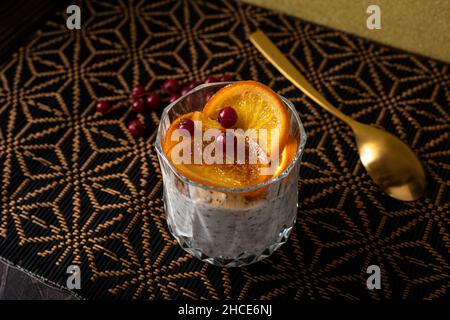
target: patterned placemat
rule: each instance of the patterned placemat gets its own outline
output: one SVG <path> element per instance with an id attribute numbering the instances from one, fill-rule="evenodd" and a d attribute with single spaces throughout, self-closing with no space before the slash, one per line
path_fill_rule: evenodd
<path id="1" fill-rule="evenodd" d="M 66 267 L 75 264 L 81 267 L 82 289 L 75 291 L 84 298 L 157 299 L 169 298 L 246 299 L 415 299 L 448 297 L 450 288 L 450 181 L 450 89 L 450 70 L 447 64 L 416 56 L 277 13 L 231 0 L 211 1 L 105 1 L 82 1 L 82 31 L 67 31 L 63 12 L 53 17 L 0 68 L 0 257 L 50 282 L 63 286 L 66 282 Z M 186 254 L 168 233 L 161 197 L 161 176 L 153 144 L 160 111 L 147 116 L 148 134 L 143 138 L 133 139 L 126 129 L 126 123 L 135 116 L 125 107 L 102 117 L 95 113 L 95 102 L 102 97 L 119 104 L 127 99 L 131 87 L 141 82 L 150 90 L 158 89 L 166 79 L 201 80 L 209 75 L 218 76 L 229 72 L 237 79 L 254 79 L 265 83 L 294 102 L 305 125 L 308 138 L 299 180 L 301 205 L 295 230 L 287 243 L 270 258 L 247 268 L 224 269 L 205 264 Z M 381 193 L 367 175 L 359 162 L 353 137 L 348 127 L 316 106 L 279 74 L 246 40 L 246 33 L 258 24 L 328 99 L 346 113 L 363 122 L 378 125 L 400 137 L 421 156 L 429 177 L 427 194 L 419 201 L 405 203 L 394 200 Z M 374 263 L 382 269 L 382 290 L 367 290 L 366 269 Z"/>

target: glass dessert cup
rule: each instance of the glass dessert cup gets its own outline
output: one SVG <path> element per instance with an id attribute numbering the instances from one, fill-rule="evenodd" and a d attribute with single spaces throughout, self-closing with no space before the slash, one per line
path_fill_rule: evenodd
<path id="1" fill-rule="evenodd" d="M 177 170 L 164 154 L 162 145 L 167 131 L 173 121 L 182 115 L 194 111 L 201 111 L 210 95 L 231 82 L 200 85 L 165 108 L 162 114 L 155 143 L 163 179 L 163 197 L 166 216 L 169 229 L 182 248 L 197 258 L 217 266 L 236 267 L 254 263 L 269 256 L 286 242 L 296 220 L 298 199 L 298 179 L 301 157 L 306 141 L 306 133 L 296 110 L 292 103 L 280 96 L 288 111 L 290 120 L 290 135 L 296 139 L 298 147 L 292 161 L 280 175 L 257 185 L 243 188 L 224 188 L 205 185 L 190 179 Z"/>

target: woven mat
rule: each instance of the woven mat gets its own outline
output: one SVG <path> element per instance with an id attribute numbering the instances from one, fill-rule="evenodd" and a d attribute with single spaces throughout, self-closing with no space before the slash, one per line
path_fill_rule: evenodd
<path id="1" fill-rule="evenodd" d="M 0 257 L 54 284 L 65 286 L 67 266 L 74 264 L 81 267 L 82 289 L 74 291 L 84 298 L 153 299 L 173 298 L 244 299 L 415 299 L 448 297 L 450 289 L 450 142 L 450 70 L 447 64 L 420 57 L 260 8 L 232 1 L 86 1 L 81 3 L 83 18 L 81 31 L 67 31 L 63 13 L 56 15 L 1 67 L 0 76 Z M 133 139 L 126 130 L 126 123 L 135 116 L 125 107 L 105 116 L 95 115 L 95 101 L 102 97 L 118 103 L 126 100 L 131 87 L 140 83 L 155 91 L 166 79 L 201 80 L 208 75 L 219 76 L 226 72 L 238 79 L 254 79 L 265 83 L 294 102 L 305 125 L 308 139 L 300 175 L 300 208 L 295 229 L 288 242 L 270 258 L 247 268 L 223 269 L 200 262 L 184 252 L 168 232 L 163 209 L 161 176 L 153 145 L 160 112 L 147 117 L 148 134 L 143 138 Z M 316 106 L 278 73 L 246 40 L 246 33 L 258 24 L 330 101 L 355 119 L 382 127 L 398 136 L 420 155 L 429 176 L 428 192 L 421 200 L 409 203 L 393 200 L 379 191 L 360 164 L 352 134 L 348 127 Z M 366 269 L 371 264 L 379 265 L 382 273 L 382 290 L 367 290 Z"/>

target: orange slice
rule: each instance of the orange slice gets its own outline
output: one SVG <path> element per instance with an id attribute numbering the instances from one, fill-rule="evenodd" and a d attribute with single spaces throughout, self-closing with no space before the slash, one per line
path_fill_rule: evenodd
<path id="1" fill-rule="evenodd" d="M 247 162 L 242 164 L 235 163 L 229 164 L 224 163 L 218 164 L 207 164 L 202 160 L 200 164 L 196 164 L 192 155 L 189 163 L 177 162 L 172 159 L 179 150 L 174 148 L 182 139 L 173 141 L 172 135 L 179 126 L 181 119 L 189 118 L 194 121 L 201 121 L 203 132 L 211 128 L 223 130 L 219 123 L 215 120 L 210 119 L 206 114 L 199 112 L 193 112 L 182 116 L 173 121 L 166 133 L 163 145 L 163 149 L 168 159 L 181 174 L 194 181 L 208 185 L 226 188 L 241 188 L 258 184 L 270 179 L 270 175 L 262 175 L 260 171 L 263 165 L 262 163 L 251 164 Z M 264 160 L 265 154 L 252 140 L 246 141 L 246 152 L 257 152 L 258 159 Z M 211 141 L 203 141 L 201 144 L 204 153 L 206 146 L 214 142 L 213 138 Z M 198 145 L 192 140 L 191 147 L 191 151 L 198 151 Z"/>
<path id="2" fill-rule="evenodd" d="M 267 153 L 270 155 L 278 146 L 278 152 L 282 151 L 287 141 L 289 134 L 289 116 L 285 106 L 279 96 L 268 87 L 260 83 L 253 81 L 240 81 L 225 87 L 221 89 L 212 96 L 206 104 L 202 111 L 212 119 L 217 119 L 218 114 L 221 109 L 227 106 L 233 107 L 237 111 L 238 119 L 233 128 L 240 128 L 244 130 L 251 129 L 267 129 L 267 144 L 268 148 Z M 278 142 L 271 142 L 270 135 L 273 129 L 277 129 L 279 134 Z"/>
<path id="3" fill-rule="evenodd" d="M 202 112 L 192 112 L 181 116 L 173 121 L 167 132 L 163 142 L 163 149 L 168 159 L 181 174 L 194 181 L 207 185 L 225 188 L 242 188 L 257 185 L 279 175 L 287 168 L 294 158 L 298 145 L 296 140 L 289 135 L 289 116 L 287 110 L 279 96 L 269 88 L 254 81 L 241 81 L 225 87 L 218 91 L 207 103 Z M 199 136 L 197 131 L 195 136 L 201 140 L 206 130 L 211 129 L 221 132 L 225 130 L 216 119 L 220 110 L 227 106 L 232 106 L 239 116 L 234 128 L 246 130 L 251 129 L 267 129 L 268 147 L 266 151 L 255 141 L 251 139 L 245 139 L 245 145 L 246 159 L 245 163 L 238 163 L 236 157 L 232 163 L 205 163 L 204 156 L 208 147 L 215 143 L 213 137 L 208 141 L 198 141 L 194 139 L 188 140 L 190 144 L 190 150 L 181 150 L 179 144 L 185 135 L 174 141 L 173 139 L 182 119 L 189 119 L 201 122 L 202 132 Z M 267 174 L 268 170 L 261 171 L 269 166 L 268 159 L 277 146 L 280 153 L 280 162 L 274 174 Z M 249 196 L 257 198 L 263 196 L 266 188 L 261 188 L 256 191 L 252 191 Z M 278 141 L 272 141 L 270 134 L 271 130 L 278 130 Z M 195 163 L 194 158 L 195 153 L 200 151 L 202 155 L 199 163 Z M 249 163 L 250 154 L 257 157 L 258 163 Z M 180 157 L 180 152 L 191 152 L 186 158 Z M 181 158 L 191 160 L 187 163 L 174 161 Z M 242 137 L 242 133 L 235 133 L 237 138 Z"/>

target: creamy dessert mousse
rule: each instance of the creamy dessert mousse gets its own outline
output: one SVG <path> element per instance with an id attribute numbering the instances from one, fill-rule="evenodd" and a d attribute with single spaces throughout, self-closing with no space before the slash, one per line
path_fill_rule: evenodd
<path id="1" fill-rule="evenodd" d="M 298 190 L 297 186 L 300 158 L 306 139 L 302 125 L 293 106 L 264 85 L 254 81 L 242 81 L 229 84 L 212 84 L 201 86 L 168 107 L 163 114 L 156 143 L 163 176 L 165 212 L 170 231 L 184 249 L 198 258 L 216 265 L 225 266 L 240 266 L 256 262 L 270 255 L 286 241 L 295 222 L 297 212 Z M 218 89 L 211 97 L 211 91 Z"/>

